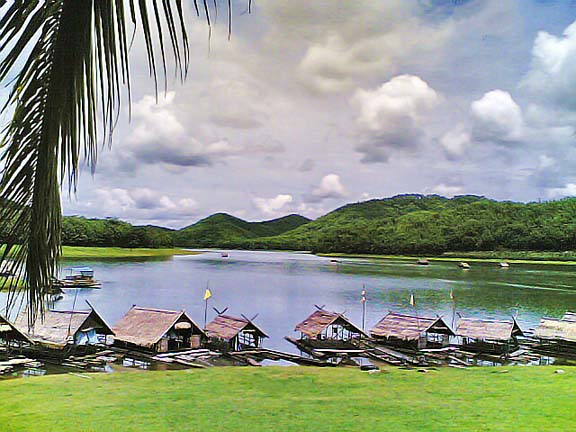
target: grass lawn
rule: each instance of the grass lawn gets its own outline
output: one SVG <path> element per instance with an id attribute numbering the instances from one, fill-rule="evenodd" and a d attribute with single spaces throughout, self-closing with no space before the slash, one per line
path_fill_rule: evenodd
<path id="1" fill-rule="evenodd" d="M 574 430 L 576 415 L 574 404 L 576 393 L 576 367 L 563 367 L 565 374 L 555 374 L 556 367 L 511 367 L 506 374 L 502 368 L 442 369 L 424 374 L 413 370 L 390 369 L 379 374 L 370 374 L 354 369 L 332 369 L 289 367 L 267 367 L 263 368 L 216 368 L 205 370 L 158 372 L 133 372 L 91 375 L 87 378 L 70 375 L 52 376 L 0 381 L 0 431 L 279 431 L 563 431 Z"/>
<path id="2" fill-rule="evenodd" d="M 174 248 L 162 248 L 158 249 L 146 248 L 131 248 L 109 247 L 85 247 L 63 246 L 63 259 L 70 259 L 95 258 L 133 258 L 156 257 L 167 257 L 177 255 L 191 255 L 198 254 L 198 252 Z"/>

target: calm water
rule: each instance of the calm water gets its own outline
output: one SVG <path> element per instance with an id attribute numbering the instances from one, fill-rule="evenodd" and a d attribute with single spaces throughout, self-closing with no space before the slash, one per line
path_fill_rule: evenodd
<path id="1" fill-rule="evenodd" d="M 271 348 L 294 351 L 282 337 L 294 335 L 294 326 L 314 310 L 314 304 L 323 305 L 328 309 L 344 312 L 360 326 L 362 317 L 360 298 L 363 285 L 368 292 L 366 325 L 368 329 L 390 310 L 413 312 L 409 304 L 410 291 L 414 293 L 420 316 L 440 314 L 452 322 L 453 311 L 449 293 L 453 290 L 457 312 L 464 316 L 506 318 L 517 313 L 519 322 L 524 329 L 534 328 L 542 315 L 559 317 L 567 310 L 576 310 L 576 268 L 568 266 L 513 265 L 508 269 L 499 269 L 493 264 L 472 264 L 471 270 L 461 270 L 453 263 L 433 263 L 427 267 L 397 260 L 377 261 L 345 259 L 339 264 L 330 263 L 329 259 L 305 254 L 266 252 L 230 251 L 229 258 L 221 258 L 219 251 L 192 256 L 180 256 L 167 260 L 127 261 L 89 261 L 67 262 L 65 266 L 88 265 L 95 269 L 96 277 L 103 283 L 100 290 L 67 290 L 64 299 L 56 303 L 57 309 L 83 308 L 87 299 L 112 326 L 133 304 L 170 309 L 185 309 L 198 324 L 204 325 L 204 290 L 208 284 L 213 294 L 209 303 L 208 320 L 215 316 L 212 306 L 221 309 L 229 307 L 229 314 L 252 316 L 259 314 L 255 321 L 271 336 L 264 345 Z"/>

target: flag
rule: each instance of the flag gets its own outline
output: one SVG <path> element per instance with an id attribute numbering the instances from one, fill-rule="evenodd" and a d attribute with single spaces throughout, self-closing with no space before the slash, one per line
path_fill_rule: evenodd
<path id="1" fill-rule="evenodd" d="M 410 305 L 413 307 L 415 307 L 415 300 L 414 295 L 415 294 L 411 293 L 410 298 Z"/>
<path id="2" fill-rule="evenodd" d="M 450 298 L 453 302 L 454 301 L 454 297 L 453 292 L 454 291 L 450 290 Z"/>
<path id="3" fill-rule="evenodd" d="M 204 299 L 206 302 L 208 299 L 212 297 L 212 293 L 211 293 L 210 289 L 206 288 L 208 289 L 205 290 Z"/>

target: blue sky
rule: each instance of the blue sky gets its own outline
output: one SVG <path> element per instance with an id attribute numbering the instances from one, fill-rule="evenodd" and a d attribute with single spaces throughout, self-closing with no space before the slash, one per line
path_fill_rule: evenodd
<path id="1" fill-rule="evenodd" d="M 141 40 L 136 41 L 131 57 L 134 83 L 132 123 L 124 115 L 117 130 L 112 150 L 102 150 L 95 177 L 86 172 L 81 179 L 77 196 L 64 200 L 65 213 L 99 217 L 112 216 L 138 222 L 181 227 L 220 210 L 253 220 L 262 220 L 297 212 L 313 218 L 346 203 L 404 193 L 479 194 L 498 199 L 527 201 L 576 195 L 576 7 L 575 1 L 505 1 L 391 0 L 387 2 L 330 0 L 255 0 L 252 15 L 243 14 L 246 2 L 236 1 L 232 40 L 228 42 L 222 13 L 208 43 L 206 23 L 189 13 L 192 53 L 189 79 L 183 84 L 170 79 L 169 91 L 156 106 L 151 82 L 146 76 L 146 63 Z"/>

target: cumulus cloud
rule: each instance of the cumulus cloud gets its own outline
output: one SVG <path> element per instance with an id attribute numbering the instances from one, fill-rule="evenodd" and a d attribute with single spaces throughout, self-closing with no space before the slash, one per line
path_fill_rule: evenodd
<path id="1" fill-rule="evenodd" d="M 494 90 L 484 94 L 479 100 L 474 101 L 471 105 L 471 111 L 473 122 L 473 134 L 476 139 L 484 141 L 493 141 L 501 143 L 519 141 L 523 136 L 523 130 L 524 124 L 521 109 L 508 92 L 500 90 Z"/>
<path id="2" fill-rule="evenodd" d="M 132 189 L 116 188 L 100 188 L 95 191 L 96 200 L 88 202 L 85 204 L 94 213 L 98 216 L 111 216 L 129 219 L 146 220 L 172 220 L 195 215 L 198 209 L 198 205 L 194 199 L 188 198 L 173 199 L 156 191 L 146 188 L 136 188 Z"/>
<path id="3" fill-rule="evenodd" d="M 443 196 L 448 197 L 452 197 L 459 194 L 462 194 L 463 190 L 463 186 L 452 185 L 441 183 L 436 185 L 428 190 L 426 192 Z"/>
<path id="4" fill-rule="evenodd" d="M 265 198 L 257 197 L 253 199 L 253 202 L 258 209 L 266 216 L 278 216 L 281 210 L 285 208 L 289 204 L 293 202 L 293 197 L 289 194 L 279 194 L 272 198 Z"/>
<path id="5" fill-rule="evenodd" d="M 328 199 L 335 199 L 347 197 L 348 193 L 346 189 L 342 184 L 339 175 L 335 174 L 328 174 L 322 178 L 320 185 L 314 188 L 309 195 L 304 196 L 304 201 L 310 203 L 316 203 Z"/>
<path id="6" fill-rule="evenodd" d="M 556 188 L 550 188 L 548 191 L 548 197 L 555 199 L 566 197 L 571 197 L 576 196 L 576 183 L 567 183 L 564 187 Z"/>
<path id="7" fill-rule="evenodd" d="M 558 37 L 545 31 L 540 31 L 536 37 L 532 51 L 532 61 L 531 68 L 523 80 L 521 85 L 542 103 L 556 105 L 572 111 L 576 109 L 576 82 L 574 78 L 576 74 L 576 21 L 565 29 L 562 35 Z"/>
<path id="8" fill-rule="evenodd" d="M 134 124 L 127 137 L 121 158 L 124 167 L 136 167 L 142 164 L 156 164 L 160 163 L 176 167 L 209 166 L 228 157 L 259 153 L 278 153 L 284 150 L 282 144 L 268 137 L 253 138 L 249 141 L 241 142 L 239 138 L 231 142 L 228 138 L 215 136 L 200 128 L 196 132 L 205 135 L 202 141 L 190 133 L 195 130 L 185 126 L 175 113 L 179 110 L 175 104 L 176 92 L 169 92 L 157 102 L 153 96 L 144 96 L 141 100 L 134 104 L 133 113 Z"/>
<path id="9" fill-rule="evenodd" d="M 274 18 L 276 25 L 274 43 L 278 44 L 279 39 L 283 51 L 291 48 L 290 44 L 308 45 L 297 67 L 297 79 L 309 90 L 320 93 L 337 93 L 354 88 L 359 80 L 371 75 L 393 74 L 405 63 L 415 64 L 425 53 L 441 48 L 452 33 L 453 26 L 450 20 L 433 23 L 426 20 L 416 13 L 417 8 L 414 3 L 403 0 L 391 0 L 376 3 L 369 0 L 356 0 L 352 2 L 339 2 L 337 8 L 331 0 L 317 0 L 313 2 L 293 0 L 278 0 L 271 2 L 265 2 L 262 7 L 264 13 Z M 286 39 L 288 32 L 292 37 Z M 434 61 L 428 57 L 428 62 Z"/>
<path id="10" fill-rule="evenodd" d="M 363 142 L 357 146 L 357 150 L 364 154 L 363 162 L 386 162 L 390 148 L 413 148 L 417 146 L 424 134 L 423 127 L 425 115 L 439 103 L 439 97 L 435 90 L 419 77 L 411 75 L 400 75 L 383 84 L 375 90 L 358 89 L 350 102 L 358 111 L 357 122 L 363 137 Z"/>
<path id="11" fill-rule="evenodd" d="M 440 143 L 446 155 L 451 159 L 455 159 L 463 156 L 471 143 L 471 136 L 464 125 L 462 124 L 445 133 L 440 139 Z"/>

